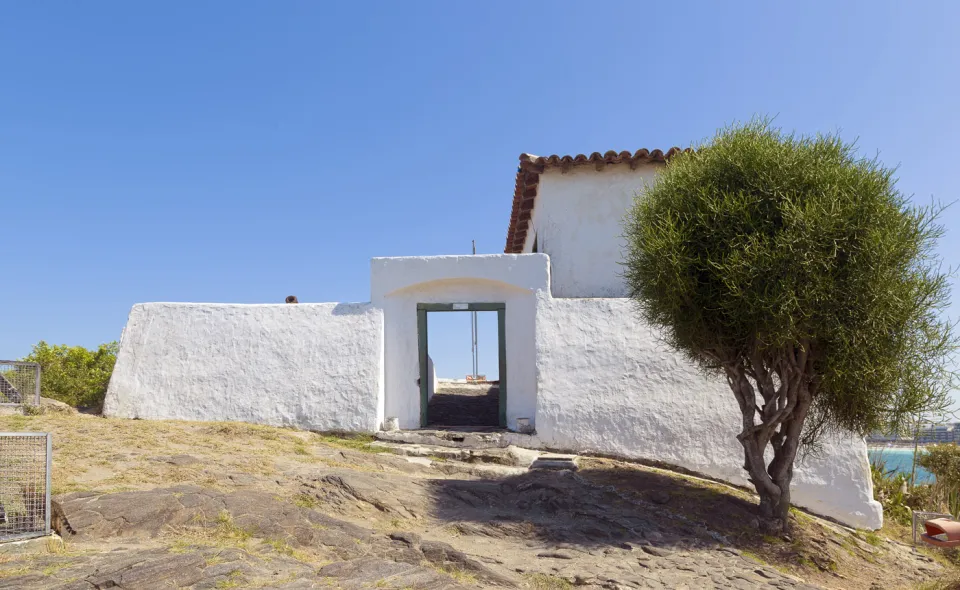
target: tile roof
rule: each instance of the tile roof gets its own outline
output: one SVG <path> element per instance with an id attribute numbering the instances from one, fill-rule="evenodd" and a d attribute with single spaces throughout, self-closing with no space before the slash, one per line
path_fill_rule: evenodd
<path id="1" fill-rule="evenodd" d="M 674 147 L 665 152 L 658 149 L 652 151 L 641 149 L 633 153 L 627 151 L 617 152 L 612 150 L 602 154 L 595 152 L 589 155 L 563 156 L 554 155 L 543 157 L 525 153 L 520 155 L 511 215 L 504 253 L 518 253 L 522 252 L 530 219 L 534 208 L 538 192 L 540 175 L 548 168 L 559 168 L 564 171 L 573 167 L 593 164 L 600 171 L 607 165 L 627 163 L 633 168 L 640 164 L 651 163 L 665 163 L 667 159 L 684 150 Z"/>

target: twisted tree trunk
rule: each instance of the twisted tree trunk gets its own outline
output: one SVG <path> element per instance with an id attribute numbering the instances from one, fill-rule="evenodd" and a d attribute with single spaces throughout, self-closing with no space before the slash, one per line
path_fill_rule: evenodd
<path id="1" fill-rule="evenodd" d="M 810 410 L 816 388 L 808 344 L 800 344 L 771 352 L 756 351 L 748 358 L 743 357 L 724 363 L 727 380 L 740 406 L 742 417 L 742 430 L 737 437 L 744 449 L 744 467 L 760 498 L 759 513 L 765 527 L 772 530 L 784 530 L 789 527 L 790 486 L 793 475 L 793 467 L 799 448 L 804 422 Z M 767 464 L 764 453 L 769 445 L 772 449 L 774 458 Z"/>

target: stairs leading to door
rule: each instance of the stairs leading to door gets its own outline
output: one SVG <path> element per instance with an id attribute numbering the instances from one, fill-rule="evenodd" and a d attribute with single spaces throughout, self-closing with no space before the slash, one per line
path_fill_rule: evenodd
<path id="1" fill-rule="evenodd" d="M 486 433 L 427 430 L 379 432 L 374 446 L 386 452 L 408 457 L 412 460 L 424 460 L 471 464 L 476 468 L 502 474 L 530 470 L 559 470 L 576 471 L 578 467 L 578 455 L 553 453 L 523 448 L 511 443 L 508 437 L 511 433 Z"/>
<path id="2" fill-rule="evenodd" d="M 18 404 L 23 402 L 23 396 L 18 390 L 4 375 L 0 374 L 0 403 L 9 403 Z"/>

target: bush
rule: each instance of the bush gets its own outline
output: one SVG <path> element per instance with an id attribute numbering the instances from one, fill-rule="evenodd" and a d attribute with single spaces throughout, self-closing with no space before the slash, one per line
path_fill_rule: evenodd
<path id="1" fill-rule="evenodd" d="M 960 446 L 953 444 L 938 444 L 925 447 L 923 451 L 917 458 L 917 463 L 935 476 L 938 482 L 942 482 L 955 487 L 960 487 Z"/>
<path id="2" fill-rule="evenodd" d="M 95 350 L 90 350 L 81 346 L 49 345 L 42 341 L 33 347 L 31 354 L 21 360 L 39 363 L 41 367 L 41 395 L 80 408 L 101 411 L 104 398 L 114 366 L 119 346 L 117 342 L 102 344 Z"/>
<path id="3" fill-rule="evenodd" d="M 926 447 L 923 453 L 918 456 L 917 463 L 936 477 L 936 483 L 932 486 L 931 509 L 948 512 L 955 517 L 960 516 L 960 447 L 953 444 L 939 444 Z"/>

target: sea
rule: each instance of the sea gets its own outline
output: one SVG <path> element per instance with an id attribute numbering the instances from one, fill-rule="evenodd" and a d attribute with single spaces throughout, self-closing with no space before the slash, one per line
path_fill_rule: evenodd
<path id="1" fill-rule="evenodd" d="M 883 462 L 887 470 L 892 470 L 898 473 L 903 473 L 909 476 L 911 472 L 912 468 L 914 450 L 912 447 L 906 448 L 884 447 L 873 447 L 868 450 L 868 455 L 871 463 L 876 463 L 878 460 Z M 933 475 L 918 465 L 916 468 L 916 483 L 933 483 L 935 479 Z M 920 450 L 922 453 L 922 446 Z"/>

